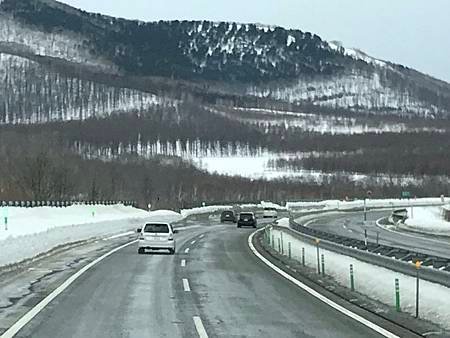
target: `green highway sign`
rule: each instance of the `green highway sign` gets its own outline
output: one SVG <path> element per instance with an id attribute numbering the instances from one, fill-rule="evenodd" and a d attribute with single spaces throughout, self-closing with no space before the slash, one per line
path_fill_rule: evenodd
<path id="1" fill-rule="evenodd" d="M 409 198 L 411 197 L 411 193 L 408 191 L 402 191 L 401 195 L 403 199 L 404 198 Z"/>

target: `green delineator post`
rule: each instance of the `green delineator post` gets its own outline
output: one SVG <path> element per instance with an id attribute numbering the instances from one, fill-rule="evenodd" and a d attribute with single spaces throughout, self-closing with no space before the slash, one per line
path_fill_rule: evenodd
<path id="1" fill-rule="evenodd" d="M 350 264 L 350 281 L 351 291 L 355 291 L 354 279 L 354 275 L 353 264 Z"/>
<path id="2" fill-rule="evenodd" d="M 416 261 L 415 265 L 417 273 L 416 274 L 416 312 L 415 317 L 418 318 L 419 318 L 419 303 L 420 293 L 419 289 L 420 279 L 420 275 L 419 273 L 422 262 L 420 261 Z"/>
<path id="3" fill-rule="evenodd" d="M 322 275 L 325 275 L 325 261 L 324 254 L 321 254 L 321 259 L 322 271 Z"/>
<path id="4" fill-rule="evenodd" d="M 290 260 L 292 258 L 291 247 L 291 242 L 288 242 L 288 254 Z"/>
<path id="5" fill-rule="evenodd" d="M 400 301 L 400 294 L 399 281 L 396 277 L 395 282 L 395 292 L 396 304 L 396 308 L 397 312 L 401 312 Z"/>
<path id="6" fill-rule="evenodd" d="M 302 265 L 305 266 L 305 249 L 303 246 L 302 251 Z"/>
<path id="7" fill-rule="evenodd" d="M 317 256 L 317 271 L 319 275 L 321 274 L 320 261 L 320 253 L 319 246 L 320 240 L 318 239 L 316 239 Z"/>

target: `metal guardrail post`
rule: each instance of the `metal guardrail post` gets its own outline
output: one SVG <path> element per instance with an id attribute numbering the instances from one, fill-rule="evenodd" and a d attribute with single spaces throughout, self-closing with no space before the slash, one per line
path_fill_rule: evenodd
<path id="1" fill-rule="evenodd" d="M 280 254 L 281 250 L 281 242 L 279 237 L 278 239 L 278 251 Z"/>
<path id="2" fill-rule="evenodd" d="M 281 253 L 283 256 L 284 252 L 284 243 L 283 238 L 283 234 L 281 231 L 280 235 L 281 239 L 280 238 L 281 246 Z"/>
<path id="3" fill-rule="evenodd" d="M 301 256 L 302 260 L 302 265 L 305 266 L 305 249 L 306 248 L 302 247 L 302 258 Z"/>
<path id="4" fill-rule="evenodd" d="M 290 260 L 292 257 L 291 246 L 291 242 L 288 242 L 288 254 Z"/>

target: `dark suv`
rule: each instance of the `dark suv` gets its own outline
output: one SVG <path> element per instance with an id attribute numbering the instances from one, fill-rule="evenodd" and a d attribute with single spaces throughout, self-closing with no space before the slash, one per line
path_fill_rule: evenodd
<path id="1" fill-rule="evenodd" d="M 237 227 L 239 228 L 243 226 L 251 226 L 255 228 L 257 227 L 257 223 L 256 218 L 253 212 L 241 212 L 239 216 L 239 219 L 237 223 Z"/>
<path id="2" fill-rule="evenodd" d="M 221 223 L 227 222 L 231 222 L 236 223 L 236 217 L 233 211 L 229 210 L 225 211 L 224 211 L 221 213 L 220 220 Z"/>

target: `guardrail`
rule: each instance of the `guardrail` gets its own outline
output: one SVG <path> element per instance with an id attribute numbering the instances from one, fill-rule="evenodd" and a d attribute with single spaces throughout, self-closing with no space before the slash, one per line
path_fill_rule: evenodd
<path id="1" fill-rule="evenodd" d="M 122 201 L 108 200 L 86 201 L 73 201 L 75 200 L 57 201 L 53 200 L 47 201 L 32 201 L 28 200 L 26 201 L 23 200 L 19 201 L 0 201 L 0 207 L 23 207 L 27 208 L 40 207 L 48 206 L 46 207 L 66 207 L 74 205 L 110 205 L 121 204 L 127 206 L 131 206 L 136 207 L 138 202 L 134 201 Z"/>
<path id="2" fill-rule="evenodd" d="M 423 253 L 406 249 L 367 242 L 367 246 L 365 241 L 333 234 L 323 231 L 307 227 L 297 223 L 291 219 L 290 222 L 290 228 L 274 226 L 276 229 L 287 231 L 295 236 L 299 236 L 313 244 L 319 239 L 321 247 L 345 255 L 353 257 L 362 261 L 384 267 L 414 277 L 416 272 L 414 263 L 421 260 L 423 268 L 421 272 L 423 279 L 450 287 L 450 259 L 445 257 L 433 256 Z"/>

